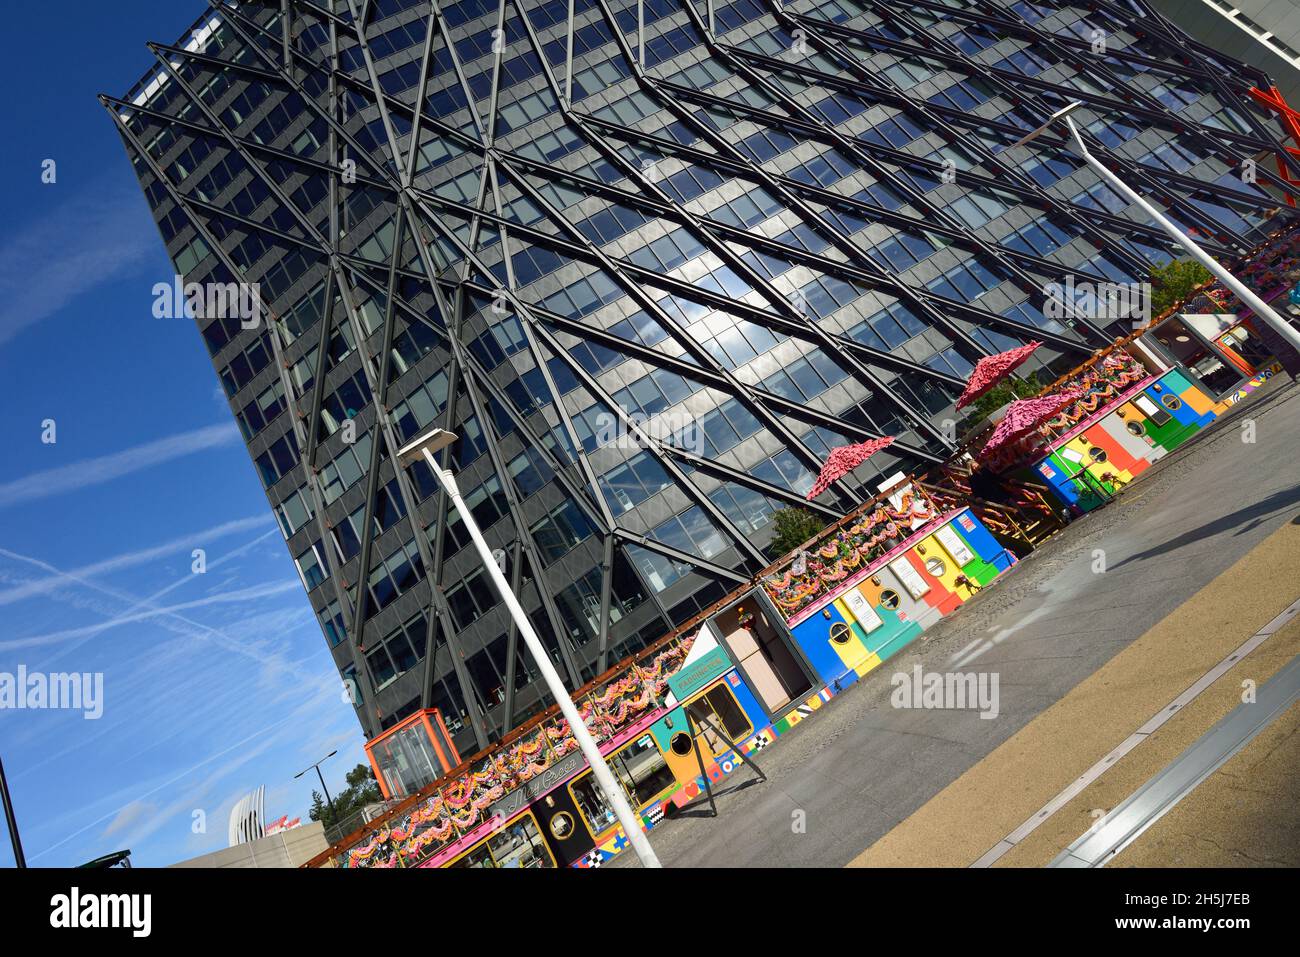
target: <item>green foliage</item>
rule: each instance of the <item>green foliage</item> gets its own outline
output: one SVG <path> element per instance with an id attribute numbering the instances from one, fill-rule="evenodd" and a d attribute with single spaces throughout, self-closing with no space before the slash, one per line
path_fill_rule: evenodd
<path id="1" fill-rule="evenodd" d="M 1213 275 L 1200 263 L 1190 259 L 1172 261 L 1164 266 L 1153 267 L 1150 274 L 1150 281 L 1152 285 L 1152 317 L 1157 316 L 1176 303 L 1187 298 L 1195 287 L 1211 279 Z"/>
<path id="2" fill-rule="evenodd" d="M 1006 404 L 1018 398 L 1030 398 L 1036 396 L 1045 386 L 1038 378 L 1038 374 L 1035 372 L 1024 378 L 1008 376 L 969 406 L 966 421 L 969 425 L 973 425 L 980 422 Z"/>
<path id="3" fill-rule="evenodd" d="M 767 547 L 768 554 L 775 558 L 790 552 L 814 536 L 824 528 L 826 524 L 820 517 L 807 509 L 796 507 L 789 507 L 775 512 L 773 516 L 775 535 Z"/>
<path id="4" fill-rule="evenodd" d="M 319 792 L 313 789 L 312 794 L 312 806 L 309 811 L 309 818 L 314 821 L 321 821 L 328 827 L 340 822 L 345 822 L 365 805 L 380 802 L 382 796 L 371 767 L 367 764 L 360 763 L 346 774 L 347 787 L 341 792 L 333 796 L 333 810 L 328 806 Z"/>

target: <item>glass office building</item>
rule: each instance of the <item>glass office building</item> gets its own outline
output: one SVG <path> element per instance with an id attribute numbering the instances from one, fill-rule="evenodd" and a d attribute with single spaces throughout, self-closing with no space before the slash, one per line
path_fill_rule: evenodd
<path id="1" fill-rule="evenodd" d="M 461 524 L 424 466 L 397 467 L 396 449 L 434 426 L 460 436 L 444 455 L 561 672 L 574 688 L 690 617 L 766 565 L 774 512 L 802 502 L 830 448 L 888 434 L 897 442 L 807 507 L 831 521 L 874 493 L 883 477 L 940 463 L 953 446 L 954 400 L 979 357 L 1035 339 L 1045 344 L 1027 370 L 1064 371 L 1128 327 L 1128 318 L 1055 318 L 1043 306 L 1047 283 L 1140 281 L 1171 253 L 1166 239 L 1074 157 L 1058 133 L 1011 145 L 1070 100 L 1093 150 L 1223 257 L 1255 244 L 1286 189 L 1271 172 L 1280 132 L 1245 94 L 1266 76 L 1197 47 L 1135 2 L 1062 3 L 997 0 L 572 0 L 280 0 L 213 4 L 177 44 L 153 46 L 158 62 L 124 97 L 103 97 L 185 283 L 257 283 L 262 320 L 208 307 L 196 321 L 367 736 L 422 707 L 439 707 L 461 753 L 473 752 L 545 707 L 544 692 Z M 1255 183 L 1239 172 L 1258 158 Z"/>

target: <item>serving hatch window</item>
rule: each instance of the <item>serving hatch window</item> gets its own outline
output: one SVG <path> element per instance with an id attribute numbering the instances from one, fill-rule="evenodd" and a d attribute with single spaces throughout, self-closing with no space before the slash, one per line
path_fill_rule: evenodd
<path id="1" fill-rule="evenodd" d="M 639 808 L 652 800 L 675 782 L 675 778 L 650 734 L 646 734 L 606 757 L 607 761 L 634 806 Z M 618 823 L 592 773 L 588 770 L 570 785 L 570 790 L 593 836 L 601 833 Z"/>

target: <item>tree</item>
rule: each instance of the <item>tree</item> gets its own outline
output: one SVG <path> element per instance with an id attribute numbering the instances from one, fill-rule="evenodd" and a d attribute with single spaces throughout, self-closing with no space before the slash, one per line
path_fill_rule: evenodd
<path id="1" fill-rule="evenodd" d="M 815 514 L 806 509 L 798 507 L 790 507 L 775 511 L 773 518 L 775 533 L 767 548 L 768 554 L 775 558 L 793 550 L 814 536 L 825 527 L 825 522 Z"/>
<path id="2" fill-rule="evenodd" d="M 1005 378 L 969 406 L 966 421 L 968 428 L 981 422 L 1004 405 L 1018 398 L 1030 398 L 1035 396 L 1042 390 L 1043 386 L 1035 372 L 1024 378 L 1010 376 Z"/>
<path id="3" fill-rule="evenodd" d="M 1152 287 L 1152 317 L 1158 316 L 1173 305 L 1188 298 L 1197 286 L 1213 278 L 1209 270 L 1194 259 L 1174 260 L 1163 266 L 1152 267 L 1150 274 L 1150 280 Z"/>
<path id="4" fill-rule="evenodd" d="M 321 821 L 328 827 L 345 822 L 364 806 L 381 801 L 382 796 L 371 767 L 367 764 L 360 763 L 346 774 L 347 787 L 333 798 L 333 808 L 326 804 L 321 794 L 313 788 L 312 795 L 312 806 L 309 812 L 309 818 L 314 821 Z"/>

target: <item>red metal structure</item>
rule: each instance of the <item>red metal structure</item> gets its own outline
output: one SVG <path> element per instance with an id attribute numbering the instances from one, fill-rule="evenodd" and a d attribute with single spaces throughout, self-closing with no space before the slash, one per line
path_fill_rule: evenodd
<path id="1" fill-rule="evenodd" d="M 1282 125 L 1296 145 L 1285 147 L 1286 152 L 1300 160 L 1300 113 L 1288 105 L 1279 90 L 1273 85 L 1267 92 L 1253 86 L 1248 92 L 1253 99 L 1277 114 Z M 1279 155 L 1277 161 L 1277 174 L 1289 184 L 1300 186 L 1300 178 L 1292 177 L 1283 156 Z M 1295 198 L 1287 195 L 1286 199 L 1291 208 L 1296 206 Z"/>

